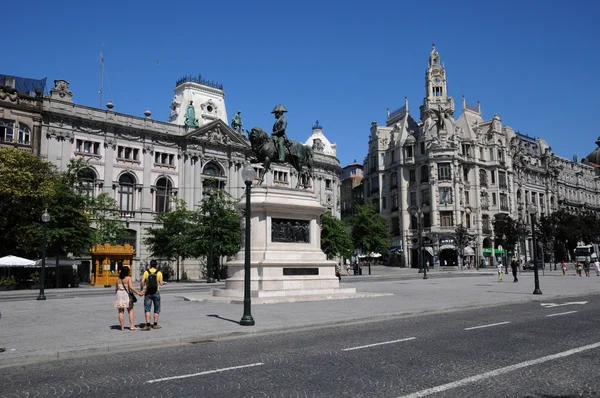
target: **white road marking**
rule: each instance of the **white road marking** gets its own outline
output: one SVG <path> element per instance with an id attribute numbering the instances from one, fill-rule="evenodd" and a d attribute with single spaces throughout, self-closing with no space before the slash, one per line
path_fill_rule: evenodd
<path id="1" fill-rule="evenodd" d="M 480 374 L 452 382 L 416 392 L 398 398 L 412 398 L 423 397 L 456 388 L 475 383 L 482 380 L 494 377 L 520 369 L 576 354 L 582 352 L 594 349 L 600 347 L 600 342 L 598 342 L 559 353 L 542 357 L 532 360 L 519 363 Z"/>
<path id="2" fill-rule="evenodd" d="M 554 307 L 570 305 L 584 305 L 588 303 L 588 301 L 584 301 L 580 302 L 571 302 L 559 304 L 557 303 L 541 303 L 540 305 L 544 307 Z"/>
<path id="3" fill-rule="evenodd" d="M 546 317 L 550 317 L 564 315 L 570 314 L 578 312 L 579 311 L 569 311 L 567 312 L 559 313 L 546 315 Z"/>
<path id="4" fill-rule="evenodd" d="M 411 338 L 407 338 L 398 340 L 383 342 L 377 343 L 361 346 L 343 349 L 341 350 L 344 351 L 356 350 L 358 349 L 367 348 L 381 345 L 390 344 L 401 342 L 408 341 L 416 339 L 416 337 L 409 337 Z"/>
<path id="5" fill-rule="evenodd" d="M 503 322 L 491 324 L 479 326 L 466 328 L 463 330 L 470 330 L 482 328 L 491 327 L 500 325 L 509 324 L 510 322 L 511 321 L 506 321 L 504 322 Z"/>
<path id="6" fill-rule="evenodd" d="M 145 383 L 153 383 L 172 380 L 192 377 L 205 375 L 232 370 L 264 365 L 264 363 L 255 363 L 253 364 L 244 365 L 238 366 L 218 369 L 191 374 L 176 376 L 161 378 L 159 379 L 149 380 Z"/>

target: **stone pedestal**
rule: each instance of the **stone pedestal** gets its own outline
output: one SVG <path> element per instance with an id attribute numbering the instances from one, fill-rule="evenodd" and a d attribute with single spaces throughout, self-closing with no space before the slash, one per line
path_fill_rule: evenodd
<path id="1" fill-rule="evenodd" d="M 265 298 L 319 295 L 330 296 L 338 294 L 347 294 L 356 293 L 354 288 L 340 289 L 338 279 L 335 275 L 335 261 L 328 260 L 321 249 L 319 217 L 326 210 L 318 201 L 313 192 L 286 188 L 256 186 L 251 189 L 251 292 L 253 298 Z M 213 290 L 213 295 L 219 297 L 229 297 L 242 298 L 244 293 L 244 270 L 245 248 L 241 249 L 234 260 L 227 263 L 229 276 L 223 289 Z M 243 196 L 238 206 L 244 211 L 246 198 Z"/>

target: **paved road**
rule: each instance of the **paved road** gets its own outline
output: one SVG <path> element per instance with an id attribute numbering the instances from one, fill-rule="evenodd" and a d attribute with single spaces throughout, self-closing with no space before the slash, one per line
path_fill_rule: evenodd
<path id="1" fill-rule="evenodd" d="M 464 310 L 426 315 L 407 315 L 391 319 L 317 328 L 307 330 L 217 341 L 206 341 L 174 347 L 151 347 L 143 351 L 114 353 L 3 369 L 0 373 L 0 395 L 8 397 L 130 396 L 221 397 L 420 397 L 597 397 L 600 390 L 600 380 L 596 375 L 600 369 L 600 337 L 598 333 L 597 309 L 600 304 L 600 296 L 594 295 L 570 299 L 502 305 L 482 309 Z"/>
<path id="2" fill-rule="evenodd" d="M 465 308 L 487 307 L 499 303 L 548 300 L 598 292 L 600 277 L 582 278 L 547 275 L 541 277 L 542 296 L 533 296 L 533 277 L 531 273 L 522 274 L 519 283 L 497 283 L 495 274 L 488 271 L 474 272 L 469 276 L 452 273 L 431 272 L 429 280 L 423 280 L 415 270 L 388 269 L 384 267 L 373 267 L 374 275 L 359 277 L 343 277 L 341 286 L 355 286 L 359 292 L 373 293 L 379 297 L 257 305 L 251 306 L 256 326 L 243 328 L 238 324 L 243 312 L 243 305 L 212 302 L 190 302 L 183 299 L 191 290 L 201 296 L 210 294 L 206 284 L 168 285 L 162 291 L 161 329 L 147 333 L 119 330 L 116 313 L 112 307 L 113 295 L 105 289 L 83 288 L 66 291 L 53 291 L 57 296 L 41 302 L 29 297 L 0 302 L 0 347 L 6 350 L 0 354 L 0 368 L 29 362 L 143 348 L 150 340 L 154 346 L 180 344 L 206 339 L 218 340 L 240 335 L 252 336 L 267 333 L 296 331 L 301 328 L 344 324 L 372 320 L 378 320 L 410 314 L 432 313 Z M 139 323 L 143 321 L 142 306 L 137 303 L 135 319 Z M 4 292 L 0 297 L 11 297 L 30 292 Z"/>

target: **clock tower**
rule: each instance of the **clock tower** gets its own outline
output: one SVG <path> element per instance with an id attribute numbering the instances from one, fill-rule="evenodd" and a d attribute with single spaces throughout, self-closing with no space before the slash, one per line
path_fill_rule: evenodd
<path id="1" fill-rule="evenodd" d="M 444 111 L 451 116 L 454 112 L 454 98 L 447 95 L 447 88 L 446 71 L 440 61 L 440 56 L 433 43 L 431 52 L 429 58 L 429 62 L 425 77 L 426 96 L 423 104 L 420 108 L 421 114 L 421 120 L 425 120 L 430 114 L 430 109 L 434 109 L 437 111 Z"/>

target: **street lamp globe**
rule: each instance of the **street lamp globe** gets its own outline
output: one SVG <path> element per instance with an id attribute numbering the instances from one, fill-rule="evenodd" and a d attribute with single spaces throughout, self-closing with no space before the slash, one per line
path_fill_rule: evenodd
<path id="1" fill-rule="evenodd" d="M 531 214 L 535 215 L 537 212 L 537 208 L 535 204 L 534 203 L 530 203 L 527 208 L 528 213 Z"/>
<path id="2" fill-rule="evenodd" d="M 242 170 L 242 177 L 245 182 L 252 182 L 256 177 L 256 172 L 252 166 L 250 165 L 252 164 L 246 164 L 244 168 Z"/>
<path id="3" fill-rule="evenodd" d="M 42 214 L 41 218 L 44 223 L 48 223 L 50 220 L 50 216 L 47 211 L 47 210 Z"/>

